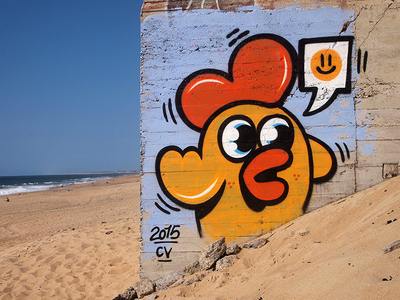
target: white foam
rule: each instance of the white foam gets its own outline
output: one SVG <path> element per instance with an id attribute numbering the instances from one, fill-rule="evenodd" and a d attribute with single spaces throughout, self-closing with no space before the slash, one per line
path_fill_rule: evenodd
<path id="1" fill-rule="evenodd" d="M 19 186 L 0 186 L 0 196 L 2 196 L 14 194 L 34 192 L 48 190 L 52 188 L 78 184 L 82 184 L 94 182 L 98 180 L 104 180 L 112 178 L 108 176 L 103 177 L 88 177 L 77 179 L 72 179 L 61 182 L 56 184 L 50 181 L 43 184 L 25 183 Z"/>
<path id="2" fill-rule="evenodd" d="M 32 185 L 30 186 L 27 185 L 23 186 L 17 186 L 13 187 L 5 188 L 0 189 L 0 196 L 15 194 L 20 193 L 24 193 L 40 191 L 47 190 L 51 188 L 57 186 L 55 185 Z"/>

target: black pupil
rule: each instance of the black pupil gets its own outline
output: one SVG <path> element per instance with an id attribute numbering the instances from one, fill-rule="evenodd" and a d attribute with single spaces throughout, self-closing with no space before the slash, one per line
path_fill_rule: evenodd
<path id="1" fill-rule="evenodd" d="M 277 147 L 286 149 L 290 149 L 292 145 L 294 136 L 293 129 L 290 127 L 283 125 L 278 125 L 278 126 L 274 128 L 278 131 L 278 135 L 276 139 L 272 141 L 270 145 L 274 147 Z"/>
<path id="2" fill-rule="evenodd" d="M 247 152 L 254 148 L 257 142 L 257 136 L 256 131 L 253 127 L 248 125 L 243 124 L 236 128 L 237 129 L 239 133 L 239 137 L 238 138 L 235 142 L 237 145 L 238 150 L 242 152 Z"/>

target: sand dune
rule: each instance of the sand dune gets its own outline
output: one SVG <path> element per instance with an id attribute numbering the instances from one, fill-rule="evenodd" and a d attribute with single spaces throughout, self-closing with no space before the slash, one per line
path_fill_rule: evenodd
<path id="1" fill-rule="evenodd" d="M 127 176 L 93 184 L 74 186 L 49 191 L 8 196 L 11 202 L 6 202 L 6 197 L 0 198 L 0 299 L 110 299 L 137 279 L 138 269 L 139 196 L 138 177 Z"/>
<path id="2" fill-rule="evenodd" d="M 159 293 L 159 299 L 283 299 L 400 299 L 400 248 L 385 255 L 383 249 L 392 242 L 400 239 L 400 178 L 395 178 L 306 215 L 272 232 L 268 243 L 261 249 L 245 249 L 239 254 L 239 258 L 233 266 L 223 271 L 209 273 L 202 281 L 188 286 L 181 286 Z"/>

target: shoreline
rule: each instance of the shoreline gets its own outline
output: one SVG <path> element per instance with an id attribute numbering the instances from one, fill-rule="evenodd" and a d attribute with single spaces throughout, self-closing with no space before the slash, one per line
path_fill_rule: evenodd
<path id="1" fill-rule="evenodd" d="M 66 182 L 58 181 L 60 182 L 55 181 L 54 184 L 47 184 L 49 185 L 39 183 L 30 185 L 26 183 L 19 185 L 10 185 L 6 188 L 0 188 L 0 198 L 5 196 L 20 195 L 27 193 L 32 193 L 46 191 L 75 185 L 90 184 L 94 182 L 127 176 L 139 176 L 139 173 L 95 173 L 87 174 L 81 173 L 83 174 L 76 174 L 54 175 L 39 175 L 27 176 L 23 175 L 19 176 L 0 176 L 0 178 L 7 178 L 16 177 L 14 178 L 23 177 L 32 177 L 32 178 L 44 176 L 48 177 L 65 176 L 87 176 L 80 179 L 76 178 L 76 181 L 70 183 Z M 8 193 L 4 193 L 4 190 L 19 189 L 19 188 L 23 189 L 32 188 L 32 190 L 19 191 Z M 85 179 L 87 181 L 78 181 Z M 94 176 L 96 177 L 89 177 Z"/>
<path id="2" fill-rule="evenodd" d="M 118 198 L 114 196 L 121 190 L 120 186 L 124 187 L 122 196 L 123 204 L 121 207 L 133 206 L 138 200 L 138 188 L 134 185 L 139 183 L 139 178 L 136 174 L 135 175 L 121 176 L 108 179 L 102 179 L 92 182 L 77 184 L 73 184 L 61 187 L 55 187 L 47 190 L 0 196 L 0 250 L 9 243 L 8 236 L 12 239 L 19 239 L 5 230 L 4 226 L 12 226 L 13 228 L 23 225 L 24 229 L 20 232 L 28 236 L 37 236 L 39 232 L 55 231 L 55 229 L 70 228 L 77 224 L 89 224 L 96 219 L 92 214 L 91 209 L 99 210 L 99 205 L 102 205 L 97 217 L 104 214 L 107 218 L 111 213 L 107 209 L 116 209 L 109 203 L 105 202 L 105 199 Z M 118 210 L 121 217 L 127 215 L 123 211 Z M 55 215 L 58 222 L 53 225 L 52 222 Z M 128 191 L 130 182 L 132 190 Z M 128 196 L 131 199 L 123 199 Z"/>

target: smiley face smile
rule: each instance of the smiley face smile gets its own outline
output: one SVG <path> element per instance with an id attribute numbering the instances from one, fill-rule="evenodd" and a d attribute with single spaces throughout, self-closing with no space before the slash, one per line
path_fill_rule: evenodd
<path id="1" fill-rule="evenodd" d="M 334 65 L 332 66 L 332 54 L 327 54 L 328 60 L 328 67 L 332 67 L 329 70 L 323 70 L 322 68 L 326 67 L 325 66 L 325 55 L 326 54 L 322 53 L 320 55 L 320 66 L 317 66 L 316 70 L 320 73 L 323 74 L 329 74 L 335 71 L 336 70 L 336 66 Z"/>
<path id="2" fill-rule="evenodd" d="M 323 74 L 328 74 L 332 73 L 336 70 L 336 66 L 332 66 L 331 69 L 330 69 L 326 71 L 322 70 L 319 66 L 315 69 L 320 73 Z"/>

